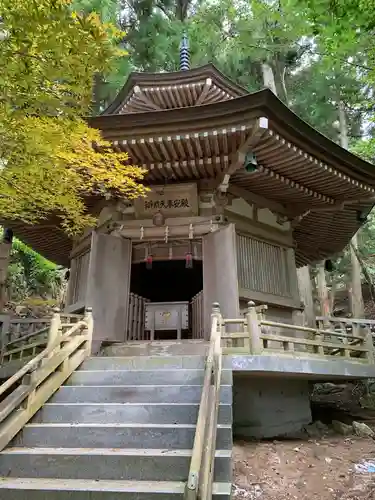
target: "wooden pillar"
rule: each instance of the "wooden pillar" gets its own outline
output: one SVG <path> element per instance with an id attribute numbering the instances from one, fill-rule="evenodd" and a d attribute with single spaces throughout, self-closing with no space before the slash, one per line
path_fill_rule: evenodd
<path id="1" fill-rule="evenodd" d="M 126 332 L 128 317 L 131 268 L 131 254 L 132 246 L 130 240 L 106 234 L 99 234 L 95 230 L 92 234 L 91 249 L 88 274 L 86 300 L 86 306 L 92 307 L 93 319 L 94 324 L 92 348 L 95 353 L 103 341 L 111 341 L 124 342 L 126 338 Z"/>
<path id="2" fill-rule="evenodd" d="M 312 285 L 309 266 L 305 266 L 297 269 L 297 274 L 299 291 L 301 300 L 304 306 L 303 319 L 304 326 L 307 326 L 313 328 L 315 327 L 316 320 L 314 306 L 313 294 Z"/>
<path id="3" fill-rule="evenodd" d="M 234 223 L 228 225 L 203 237 L 203 289 L 205 338 L 209 338 L 210 330 L 211 310 L 213 302 L 218 302 L 223 318 L 238 318 L 240 314 L 239 309 L 239 298 L 236 251 L 236 236 Z"/>

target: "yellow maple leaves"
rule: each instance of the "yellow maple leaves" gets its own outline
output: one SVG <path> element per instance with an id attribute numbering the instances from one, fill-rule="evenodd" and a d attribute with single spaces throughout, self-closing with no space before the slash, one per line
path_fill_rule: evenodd
<path id="1" fill-rule="evenodd" d="M 144 174 L 143 170 L 130 164 L 129 159 L 125 153 L 116 153 L 108 142 L 101 138 L 99 131 L 89 128 L 84 119 L 90 112 L 93 80 L 96 72 L 105 72 L 119 53 L 113 41 L 124 34 L 113 26 L 102 24 L 96 14 L 85 15 L 71 11 L 69 0 L 0 0 L 0 8 L 3 24 L 2 28 L 6 35 L 0 42 L 0 58 L 2 65 L 0 76 L 0 219 L 21 219 L 30 224 L 52 216 L 60 219 L 62 227 L 69 233 L 79 232 L 86 226 L 94 223 L 94 219 L 87 211 L 83 197 L 95 194 L 131 198 L 146 194 L 146 188 L 140 183 Z"/>
<path id="2" fill-rule="evenodd" d="M 17 120 L 17 129 L 9 130 L 6 141 L 14 144 L 12 150 L 3 155 L 7 165 L 0 173 L 0 213 L 2 218 L 11 219 L 17 218 L 29 223 L 33 223 L 52 214 L 57 215 L 61 220 L 62 227 L 69 233 L 81 232 L 85 227 L 94 223 L 94 218 L 86 211 L 84 196 L 94 195 L 125 197 L 129 199 L 144 195 L 147 189 L 141 183 L 145 171 L 130 164 L 126 153 L 115 153 L 110 144 L 102 139 L 99 131 L 88 127 L 82 119 L 28 116 Z"/>

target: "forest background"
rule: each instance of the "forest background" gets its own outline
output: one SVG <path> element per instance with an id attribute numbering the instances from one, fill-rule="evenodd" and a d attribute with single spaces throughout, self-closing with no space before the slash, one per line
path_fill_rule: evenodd
<path id="1" fill-rule="evenodd" d="M 109 104 L 132 71 L 158 72 L 179 70 L 179 48 L 184 32 L 188 36 L 192 68 L 211 62 L 228 77 L 251 92 L 269 86 L 294 112 L 324 135 L 375 164 L 375 0 L 111 0 L 73 0 L 71 9 L 85 15 L 96 12 L 104 23 L 111 22 L 125 34 L 112 42 L 128 53 L 114 59 L 110 66 L 96 72 L 92 104 L 92 114 L 98 114 Z M 375 278 L 375 214 L 373 211 L 354 242 L 358 249 L 353 257 L 353 245 L 348 247 L 342 254 L 334 256 L 331 264 L 322 269 L 323 263 L 310 269 L 315 290 L 319 289 L 319 279 L 324 279 L 331 311 L 339 313 L 348 311 L 346 291 L 353 287 L 353 265 L 359 264 L 365 293 L 367 315 L 375 316 L 373 282 Z M 8 280 L 9 299 L 19 302 L 29 298 L 56 299 L 64 279 L 65 271 L 37 254 L 16 239 L 12 251 Z"/>

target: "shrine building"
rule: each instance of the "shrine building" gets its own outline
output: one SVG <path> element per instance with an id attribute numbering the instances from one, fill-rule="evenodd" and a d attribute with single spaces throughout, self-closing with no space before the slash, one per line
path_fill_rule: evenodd
<path id="1" fill-rule="evenodd" d="M 86 200 L 90 212 L 98 216 L 98 224 L 73 240 L 68 238 L 54 218 L 32 226 L 17 222 L 7 223 L 19 238 L 46 257 L 71 269 L 66 307 L 67 312 L 80 312 L 88 305 L 94 307 L 94 350 L 103 342 L 118 342 L 173 339 L 202 339 L 208 336 L 212 302 L 219 302 L 224 317 L 238 317 L 249 300 L 268 305 L 268 318 L 292 324 L 293 313 L 301 307 L 296 268 L 329 257 L 342 250 L 365 220 L 375 201 L 375 174 L 374 167 L 323 136 L 298 117 L 268 89 L 249 94 L 210 64 L 198 68 L 158 74 L 132 73 L 112 104 L 100 115 L 89 120 L 90 125 L 100 130 L 117 151 L 127 151 L 130 163 L 147 169 L 144 181 L 150 188 L 149 196 L 134 201 L 92 198 Z"/>
<path id="2" fill-rule="evenodd" d="M 345 150 L 315 130 L 297 116 L 268 89 L 250 94 L 227 78 L 211 64 L 190 70 L 182 56 L 181 70 L 173 73 L 132 73 L 115 99 L 101 115 L 89 119 L 90 126 L 98 129 L 117 151 L 128 152 L 129 163 L 146 169 L 144 182 L 150 189 L 147 197 L 134 200 L 101 198 L 97 195 L 86 198 L 88 211 L 97 217 L 97 224 L 72 240 L 67 236 L 54 216 L 33 226 L 17 221 L 3 222 L 20 239 L 47 258 L 71 270 L 64 313 L 82 313 L 86 307 L 92 307 L 94 320 L 92 354 L 136 357 L 140 355 L 168 357 L 178 353 L 185 359 L 191 355 L 205 356 L 211 329 L 212 304 L 218 301 L 229 334 L 242 336 L 243 345 L 235 351 L 225 351 L 224 367 L 233 369 L 233 430 L 239 436 L 272 437 L 299 430 L 312 420 L 308 388 L 312 381 L 374 378 L 374 339 L 365 327 L 360 335 L 349 336 L 334 343 L 325 341 L 333 333 L 316 328 L 314 314 L 310 330 L 301 325 L 301 300 L 296 268 L 326 259 L 343 250 L 364 222 L 375 201 L 375 167 Z M 256 311 L 256 337 L 232 329 L 236 319 L 252 329 L 252 303 L 244 320 L 249 301 L 268 306 L 265 319 Z M 227 338 L 220 329 L 224 347 Z"/>

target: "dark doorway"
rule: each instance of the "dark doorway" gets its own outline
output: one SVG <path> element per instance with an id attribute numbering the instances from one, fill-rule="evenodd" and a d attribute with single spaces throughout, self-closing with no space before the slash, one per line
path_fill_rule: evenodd
<path id="1" fill-rule="evenodd" d="M 167 261 L 153 261 L 151 269 L 147 269 L 144 262 L 132 265 L 131 280 L 131 292 L 148 299 L 152 302 L 166 302 L 189 301 L 198 293 L 203 289 L 203 278 L 202 261 L 194 259 L 192 268 L 186 268 L 185 260 L 169 260 Z"/>

